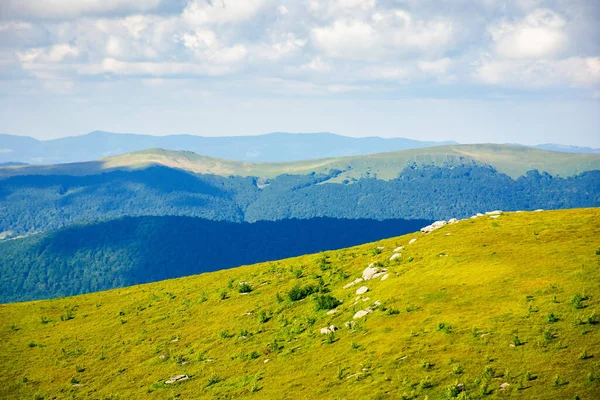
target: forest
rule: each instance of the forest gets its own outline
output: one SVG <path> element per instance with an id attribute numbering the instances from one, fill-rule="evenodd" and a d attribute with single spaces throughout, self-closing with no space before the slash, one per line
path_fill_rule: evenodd
<path id="1" fill-rule="evenodd" d="M 255 263 L 352 246 L 415 231 L 431 222 L 427 220 L 385 220 L 315 218 L 307 220 L 290 219 L 286 220 L 237 223 L 196 218 L 195 217 L 126 217 L 99 223 L 75 225 L 48 233 L 0 242 L 0 303 L 66 296 L 161 280 Z"/>
<path id="2" fill-rule="evenodd" d="M 584 207 L 596 207 L 600 205 L 600 171 L 586 172 L 574 177 L 562 178 L 533 170 L 515 180 L 489 167 L 472 165 L 446 167 L 428 166 L 411 166 L 403 170 L 396 179 L 386 180 L 368 178 L 342 183 L 326 183 L 341 171 L 333 170 L 327 174 L 281 175 L 269 181 L 254 177 L 202 175 L 164 167 L 155 167 L 134 171 L 118 171 L 86 176 L 18 176 L 0 180 L 0 233 L 8 237 L 48 231 L 80 222 L 99 221 L 127 216 L 188 216 L 220 221 L 254 221 L 292 218 L 309 219 L 317 217 L 383 219 L 395 218 L 428 220 L 458 218 L 493 209 L 513 210 L 554 209 Z"/>

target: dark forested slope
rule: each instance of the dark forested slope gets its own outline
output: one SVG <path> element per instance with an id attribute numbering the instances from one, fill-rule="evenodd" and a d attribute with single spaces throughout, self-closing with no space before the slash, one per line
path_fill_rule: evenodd
<path id="1" fill-rule="evenodd" d="M 600 171 L 588 171 L 573 177 L 563 178 L 533 171 L 514 179 L 490 167 L 474 165 L 455 165 L 443 167 L 433 166 L 406 167 L 396 179 L 384 180 L 369 178 L 339 183 L 328 183 L 341 172 L 334 169 L 327 174 L 281 175 L 269 181 L 253 177 L 203 175 L 165 167 L 155 167 L 133 171 L 115 171 L 97 175 L 79 176 L 57 175 L 35 176 L 17 176 L 0 180 L 0 235 L 11 236 L 47 231 L 78 222 L 116 218 L 121 216 L 164 215 L 195 216 L 214 220 L 239 221 L 275 220 L 289 218 L 313 218 L 317 217 L 382 219 L 397 218 L 444 219 L 469 216 L 476 212 L 500 208 L 505 210 L 595 207 L 600 205 Z"/>
<path id="2" fill-rule="evenodd" d="M 83 293 L 217 270 L 264 261 L 284 258 L 355 245 L 412 232 L 431 222 L 426 220 L 339 220 L 324 218 L 304 220 L 265 221 L 253 223 L 237 223 L 186 217 L 128 217 L 101 223 L 74 226 L 45 234 L 0 242 L 0 302 L 36 299 Z"/>

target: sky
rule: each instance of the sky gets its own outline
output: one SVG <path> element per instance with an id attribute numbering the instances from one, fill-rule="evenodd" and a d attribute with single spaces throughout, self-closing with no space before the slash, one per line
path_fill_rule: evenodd
<path id="1" fill-rule="evenodd" d="M 485 142 L 535 144 L 552 143 L 600 147 L 600 17 L 600 1 L 588 0 L 101 0 L 1 0 L 0 5 L 0 132 L 46 139 L 83 134 L 96 130 L 162 135 L 184 133 L 211 136 L 260 134 L 270 132 L 332 132 L 348 136 L 404 137 L 425 140 L 453 140 L 463 143 Z"/>

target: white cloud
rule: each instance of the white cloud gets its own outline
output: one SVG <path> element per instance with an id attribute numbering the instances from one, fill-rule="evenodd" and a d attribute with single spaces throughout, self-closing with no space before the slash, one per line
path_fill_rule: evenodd
<path id="1" fill-rule="evenodd" d="M 523 20 L 513 23 L 504 21 L 489 28 L 490 33 L 494 42 L 495 52 L 501 57 L 518 59 L 533 58 L 553 57 L 560 53 L 566 46 L 568 42 L 565 30 L 566 22 L 561 16 L 551 10 L 543 9 L 537 9 L 526 16 Z"/>
<path id="2" fill-rule="evenodd" d="M 22 63 L 38 62 L 57 63 L 62 61 L 66 58 L 74 58 L 79 55 L 79 51 L 77 48 L 65 43 L 54 45 L 48 48 L 34 48 L 22 53 L 18 53 L 18 56 Z"/>
<path id="3" fill-rule="evenodd" d="M 373 57 L 378 50 L 380 38 L 377 32 L 369 25 L 360 21 L 352 21 L 338 20 L 333 23 L 333 25 L 325 27 L 317 27 L 312 29 L 312 37 L 316 47 L 326 55 L 331 57 L 354 58 L 358 58 Z"/>
<path id="4" fill-rule="evenodd" d="M 209 24 L 233 23 L 251 19 L 263 6 L 268 0 L 191 0 L 183 12 L 184 19 L 191 23 L 199 25 Z"/>
<path id="5" fill-rule="evenodd" d="M 300 68 L 302 70 L 308 70 L 321 73 L 324 72 L 328 72 L 332 70 L 332 67 L 330 63 L 323 61 L 320 57 L 316 57 L 309 62 L 301 65 Z"/>
<path id="6" fill-rule="evenodd" d="M 38 19 L 67 19 L 85 16 L 96 16 L 109 15 L 117 13 L 138 12 L 150 11 L 155 9 L 161 4 L 162 0 L 54 0 L 50 1 L 40 0 L 3 0 L 0 3 L 0 15 L 9 16 L 17 16 Z"/>
<path id="7" fill-rule="evenodd" d="M 503 84 L 538 87 L 562 85 L 587 86 L 600 84 L 600 57 L 570 57 L 562 60 L 490 60 L 482 62 L 476 73 L 479 80 L 485 83 L 494 84 Z"/>
<path id="8" fill-rule="evenodd" d="M 441 75 L 446 73 L 453 61 L 449 58 L 443 58 L 438 60 L 430 61 L 419 61 L 418 64 L 419 69 L 424 72 L 437 75 Z"/>

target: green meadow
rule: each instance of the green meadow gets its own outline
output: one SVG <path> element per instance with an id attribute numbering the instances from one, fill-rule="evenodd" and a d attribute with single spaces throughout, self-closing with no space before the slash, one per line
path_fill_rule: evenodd
<path id="1" fill-rule="evenodd" d="M 503 214 L 498 217 L 482 216 L 442 227 L 429 234 L 416 233 L 354 247 L 166 281 L 67 298 L 0 305 L 0 398 L 9 399 L 175 399 L 179 398 L 334 399 L 599 399 L 600 391 L 600 208 Z M 370 264 L 383 275 L 350 286 Z M 166 384 L 170 378 L 183 375 L 185 379 Z M 320 333 L 323 328 L 334 326 L 331 333 Z M 356 294 L 363 285 L 369 290 Z M 367 315 L 354 319 L 361 310 Z"/>

